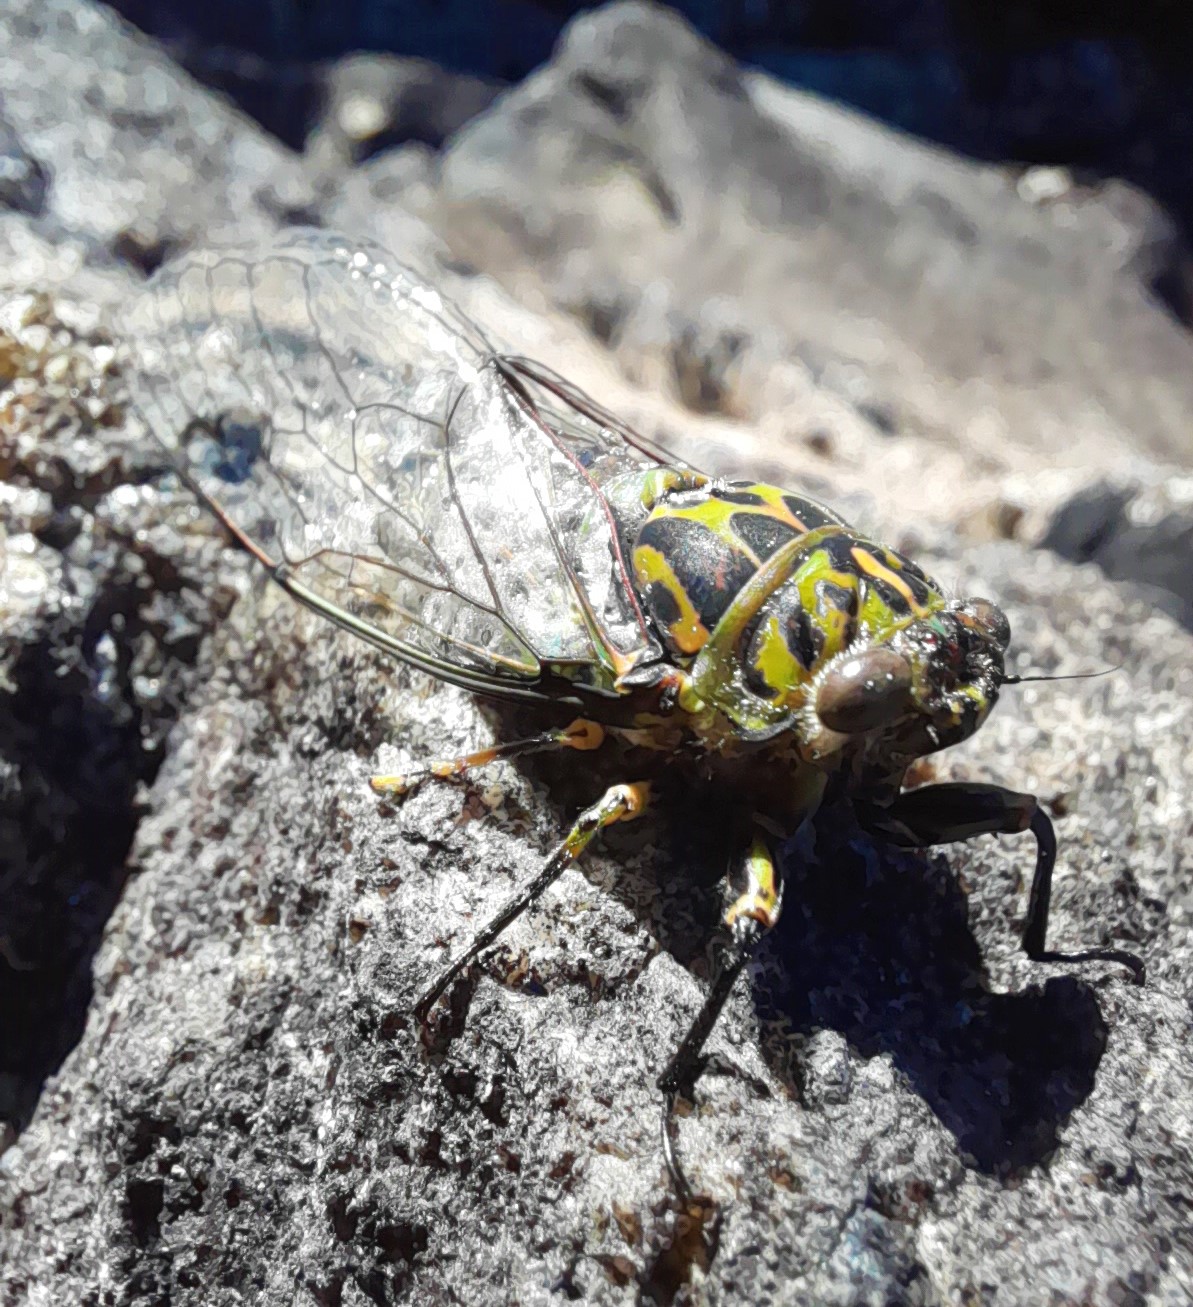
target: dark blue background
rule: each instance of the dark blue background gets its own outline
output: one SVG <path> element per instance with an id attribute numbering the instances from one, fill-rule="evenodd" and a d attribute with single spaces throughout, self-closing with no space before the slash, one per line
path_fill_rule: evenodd
<path id="1" fill-rule="evenodd" d="M 735 58 L 867 111 L 892 124 L 980 158 L 1067 164 L 1083 179 L 1107 175 L 1124 176 L 1158 197 L 1189 227 L 1193 214 L 1193 9 L 1185 0 L 1144 0 L 1129 6 L 1115 0 L 853 0 L 683 0 L 673 6 Z M 353 49 L 424 56 L 449 68 L 513 82 L 546 59 L 567 20 L 586 7 L 567 0 L 146 0 L 121 0 L 121 12 L 160 40 L 196 75 L 230 93 L 277 135 L 299 146 L 312 111 L 309 87 L 313 65 Z"/>

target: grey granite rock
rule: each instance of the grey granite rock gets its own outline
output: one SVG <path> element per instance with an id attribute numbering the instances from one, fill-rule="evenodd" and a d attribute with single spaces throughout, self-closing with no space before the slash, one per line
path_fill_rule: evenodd
<path id="1" fill-rule="evenodd" d="M 512 285 L 519 272 L 610 340 L 626 367 L 653 384 L 663 378 L 693 407 L 755 417 L 768 405 L 769 372 L 794 360 L 883 429 L 961 445 L 972 462 L 1008 463 L 1046 451 L 1099 463 L 1131 446 L 1186 465 L 1192 455 L 1186 425 L 1193 394 L 1187 334 L 1150 291 L 1158 275 L 1184 258 L 1174 226 L 1143 197 L 1116 183 L 1090 192 L 1053 173 L 1048 187 L 999 168 L 965 162 L 738 67 L 665 9 L 631 1 L 582 17 L 571 26 L 554 59 L 449 142 L 432 222 L 462 257 L 497 269 Z"/>
<path id="2" fill-rule="evenodd" d="M 327 65 L 320 80 L 320 105 L 305 147 L 306 163 L 316 176 L 330 180 L 388 148 L 412 142 L 438 149 L 471 118 L 487 108 L 501 89 L 501 83 L 450 72 L 424 60 L 377 54 L 356 54 Z"/>
<path id="3" fill-rule="evenodd" d="M 64 0 L 8 0 L 2 16 L 4 39 L 0 46 L 0 94 L 5 122 L 21 144 L 29 168 L 42 175 L 38 228 L 57 239 L 75 237 L 95 258 L 104 256 L 151 268 L 168 252 L 193 242 L 268 232 L 279 223 L 310 215 L 315 194 L 296 157 L 252 128 L 241 114 L 192 82 L 156 48 L 100 5 Z"/>
<path id="4" fill-rule="evenodd" d="M 1128 583 L 1141 595 L 1172 614 L 1185 625 L 1193 628 L 1193 483 L 1188 476 L 1154 476 L 1144 480 L 1110 482 L 1098 481 L 1083 487 L 1056 510 L 1041 544 L 1077 562 L 1094 562 L 1111 578 Z"/>
<path id="5" fill-rule="evenodd" d="M 208 542 L 197 555 L 168 523 L 151 483 L 162 475 L 162 458 L 123 432 L 124 413 L 114 372 L 114 350 L 103 335 L 69 327 L 66 298 L 12 294 L 0 318 L 0 776 L 0 1005 L 4 1013 L 0 1114 L 8 1137 L 28 1120 L 46 1074 L 57 1066 L 79 1036 L 90 1000 L 90 959 L 123 881 L 126 855 L 141 812 L 140 787 L 155 774 L 195 664 L 200 638 L 233 597 L 212 563 L 223 552 L 209 527 L 192 532 L 192 543 Z"/>
<path id="6" fill-rule="evenodd" d="M 1193 649 L 1188 635 L 1066 564 L 1007 545 L 966 558 L 965 572 L 1007 602 L 1034 665 L 1125 659 L 1131 673 L 1115 680 L 1019 690 L 961 755 L 940 761 L 941 775 L 1005 779 L 1048 796 L 1064 841 L 1053 937 L 1066 944 L 1112 938 L 1145 954 L 1152 974 L 1140 991 L 1109 966 L 1033 967 L 1016 951 L 1029 849 L 992 840 L 933 859 L 888 853 L 855 836 L 844 813 L 826 813 L 813 839 L 788 851 L 792 894 L 783 928 L 719 1029 L 715 1046 L 768 1088 L 764 1098 L 737 1078 L 707 1078 L 680 1133 L 687 1163 L 723 1208 L 711 1264 L 667 1208 L 653 1080 L 698 1001 L 707 965 L 709 847 L 680 805 L 671 825 L 633 827 L 561 882 L 539 911 L 510 930 L 457 1000 L 450 1040 L 422 1053 L 406 1011 L 426 975 L 540 862 L 570 812 L 614 773 L 587 766 L 498 771 L 465 786 L 427 787 L 393 810 L 368 794 L 369 771 L 488 738 L 493 725 L 465 695 L 425 685 L 264 592 L 243 600 L 211 644 L 138 833 L 127 885 L 95 962 L 95 995 L 86 1032 L 2 1166 L 9 1301 L 119 1301 L 339 1301 L 535 1301 L 1034 1302 L 1183 1302 L 1193 1281 L 1183 1202 L 1191 1181 L 1187 1025 L 1190 886 L 1187 847 Z"/>
<path id="7" fill-rule="evenodd" d="M 497 161 L 460 162 L 483 118 L 447 149 L 377 157 L 326 208 L 434 272 L 473 314 L 700 460 L 754 468 L 807 485 L 854 510 L 958 588 L 1003 602 L 1016 629 L 1017 669 L 1069 672 L 1123 663 L 1115 677 L 1008 689 L 995 715 L 966 748 L 939 757 L 939 777 L 1001 780 L 1045 797 L 1062 841 L 1051 938 L 1060 946 L 1111 941 L 1141 953 L 1148 986 L 1128 985 L 1119 968 L 1028 963 L 1018 950 L 1030 851 L 1021 840 L 982 840 L 939 857 L 884 850 L 831 810 L 784 852 L 791 882 L 784 923 L 740 984 L 713 1047 L 743 1073 L 708 1076 L 679 1126 L 682 1154 L 720 1218 L 700 1233 L 670 1204 L 659 1149 L 656 1077 L 707 986 L 725 795 L 679 795 L 658 820 L 615 832 L 485 957 L 431 1049 L 421 1047 L 407 1014 L 411 998 L 476 925 L 531 874 L 571 815 L 621 775 L 616 757 L 499 767 L 464 784 L 427 785 L 398 806 L 378 801 L 366 777 L 525 725 L 431 684 L 296 610 L 227 549 L 125 422 L 119 375 L 95 322 L 133 279 L 111 266 L 113 224 L 62 221 L 57 232 L 27 208 L 0 221 L 0 1012 L 4 1015 L 2 1107 L 12 1131 L 0 1162 L 0 1303 L 1185 1303 L 1193 1296 L 1193 1072 L 1189 1050 L 1193 635 L 1094 569 L 1013 542 L 979 542 L 1009 532 L 974 518 L 1020 501 L 1054 506 L 1072 492 L 1055 450 L 1038 449 L 1038 486 L 1016 485 L 1023 449 L 1063 424 L 1065 389 L 1104 364 L 1107 395 L 1137 380 L 1136 348 L 1157 339 L 1153 413 L 1163 415 L 1187 382 L 1158 321 L 1124 308 L 1123 331 L 1134 344 L 1114 363 L 1099 346 L 1098 292 L 1082 279 L 1115 243 L 1091 216 L 1069 251 L 995 187 L 987 211 L 970 197 L 1000 267 L 1034 233 L 1041 293 L 1003 288 L 1012 320 L 1039 317 L 1041 339 L 1075 341 L 1088 316 L 1092 351 L 1038 394 L 1041 425 L 1001 442 L 1013 415 L 1006 354 L 990 362 L 974 340 L 936 349 L 949 326 L 908 323 L 924 372 L 915 396 L 882 356 L 861 360 L 827 309 L 802 328 L 802 366 L 763 366 L 785 354 L 793 333 L 785 224 L 819 232 L 803 266 L 839 266 L 847 290 L 861 268 L 834 243 L 869 229 L 868 276 L 898 267 L 902 240 L 944 252 L 919 227 L 934 206 L 886 205 L 885 226 L 865 227 L 872 138 L 822 108 L 817 128 L 856 185 L 824 181 L 775 203 L 777 236 L 755 214 L 749 263 L 710 226 L 693 238 L 690 217 L 710 210 L 682 146 L 707 137 L 670 129 L 665 95 L 736 106 L 723 171 L 703 184 L 727 197 L 723 211 L 763 203 L 753 196 L 758 87 L 638 6 L 588 18 L 540 83 L 530 134 L 503 165 L 508 190 L 532 182 L 554 113 L 565 159 L 574 147 L 573 114 L 541 89 L 570 83 L 608 139 L 608 152 L 555 202 L 605 214 L 609 232 L 525 210 L 498 242 L 447 247 L 494 202 Z M 67 5 L 13 10 L 46 68 L 93 28 L 113 68 L 141 58 L 159 102 L 219 118 L 221 166 L 150 207 L 150 232 L 244 236 L 269 228 L 270 206 L 241 211 L 227 198 L 253 195 L 277 151 L 95 10 Z M 989 407 L 989 458 L 973 462 L 977 436 L 919 424 L 917 407 L 950 370 L 974 365 Z M 672 397 L 631 386 L 552 302 L 597 305 L 588 265 L 599 266 L 606 335 L 627 359 L 630 323 L 655 323 L 638 371 Z M 135 162 L 116 134 L 108 183 L 103 159 L 91 163 L 97 214 L 126 205 Z M 630 238 L 663 194 L 680 195 L 669 228 L 675 248 Z M 711 281 L 761 263 L 752 283 L 697 310 Z M 643 114 L 640 150 L 655 174 L 625 153 L 623 105 Z M 46 136 L 6 112 L 30 158 L 48 160 Z M 1137 306 L 1143 278 L 1119 266 L 1113 292 Z M 521 309 L 472 268 L 497 273 L 526 295 Z M 776 126 L 770 145 L 785 170 L 792 139 Z M 1126 448 L 1113 422 L 1082 438 Z M 63 72 L 58 93 L 70 101 L 79 74 Z"/>

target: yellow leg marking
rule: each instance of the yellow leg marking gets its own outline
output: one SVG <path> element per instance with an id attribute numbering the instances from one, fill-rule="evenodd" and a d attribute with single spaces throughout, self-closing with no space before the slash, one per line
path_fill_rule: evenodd
<path id="1" fill-rule="evenodd" d="M 765 929 L 770 929 L 777 922 L 781 905 L 781 884 L 771 851 L 761 836 L 756 835 L 744 863 L 744 889 L 725 914 L 724 923 L 731 928 L 740 918 L 747 917 L 756 921 Z"/>
<path id="2" fill-rule="evenodd" d="M 762 834 L 757 833 L 743 862 L 733 864 L 732 881 L 743 889 L 723 918 L 731 936 L 709 992 L 676 1052 L 672 1056 L 657 1083 L 663 1092 L 662 1144 L 665 1164 L 681 1202 L 690 1210 L 698 1203 L 676 1154 L 674 1121 L 677 1096 L 689 1096 L 704 1067 L 703 1049 L 741 973 L 763 933 L 777 922 L 781 907 L 782 881 L 778 867 Z"/>
<path id="3" fill-rule="evenodd" d="M 521 740 L 507 742 L 452 759 L 438 760 L 409 773 L 373 776 L 368 783 L 376 794 L 393 797 L 402 797 L 427 777 L 447 779 L 500 760 L 561 748 L 589 751 L 600 747 L 605 738 L 604 728 L 595 722 L 580 717 L 563 729 L 550 731 Z"/>
<path id="4" fill-rule="evenodd" d="M 599 831 L 617 822 L 634 820 L 644 812 L 650 803 L 651 787 L 649 782 L 636 782 L 612 786 L 596 804 L 582 813 L 560 847 L 571 861 L 577 859 Z"/>
<path id="5" fill-rule="evenodd" d="M 504 929 L 541 896 L 578 857 L 601 829 L 618 821 L 634 819 L 644 812 L 650 801 L 650 785 L 646 783 L 631 783 L 612 786 L 597 803 L 580 814 L 570 831 L 535 878 L 477 933 L 465 951 L 449 965 L 417 1001 L 414 1010 L 420 1020 L 424 1020 L 439 997 L 449 988 L 455 977 L 501 934 Z"/>
<path id="6" fill-rule="evenodd" d="M 595 750 L 603 744 L 606 734 L 604 728 L 597 722 L 582 718 L 577 718 L 559 733 L 561 745 L 581 751 Z"/>

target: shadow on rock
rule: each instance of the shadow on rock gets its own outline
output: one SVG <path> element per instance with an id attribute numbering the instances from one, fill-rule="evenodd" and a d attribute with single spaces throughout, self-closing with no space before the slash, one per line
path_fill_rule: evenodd
<path id="1" fill-rule="evenodd" d="M 965 894 L 949 861 L 878 844 L 860 831 L 847 804 L 825 810 L 784 852 L 785 906 L 781 921 L 759 956 L 764 974 L 755 979 L 755 1001 L 762 1016 L 788 1018 L 796 1031 L 838 1030 L 865 1059 L 886 1053 L 954 1136 L 967 1163 L 986 1173 L 1008 1177 L 1039 1162 L 1057 1147 L 1060 1127 L 1091 1092 L 1108 1033 L 1092 989 L 1076 976 L 1054 977 L 1020 995 L 989 992 L 981 952 L 969 925 Z M 703 971 L 722 906 L 718 879 L 742 841 L 733 806 L 722 793 L 675 793 L 663 775 L 652 819 L 606 832 L 601 842 L 609 861 L 647 840 L 667 850 L 660 880 L 622 872 L 602 878 L 602 887 L 647 924 L 661 947 L 684 965 Z M 545 783 L 559 833 L 612 781 L 638 775 L 635 759 L 619 759 L 613 749 L 609 757 L 526 759 L 516 764 Z M 457 983 L 444 1031 L 449 1040 L 461 1032 L 475 985 Z M 576 979 L 599 993 L 600 981 L 570 954 L 552 963 L 550 984 L 565 983 L 570 965 Z M 500 724 L 504 739 L 530 733 L 516 715 Z M 537 991 L 535 972 L 544 959 L 535 956 L 525 989 Z"/>
<path id="2" fill-rule="evenodd" d="M 964 892 L 946 861 L 875 844 L 855 828 L 848 810 L 836 809 L 818 818 L 813 834 L 789 847 L 785 861 L 787 880 L 784 915 L 769 944 L 766 960 L 772 983 L 758 982 L 755 1000 L 763 1016 L 787 1015 L 798 1032 L 836 1029 L 863 1058 L 886 1053 L 956 1139 L 967 1163 L 988 1174 L 1010 1176 L 1041 1161 L 1057 1147 L 1059 1128 L 1091 1092 L 1108 1033 L 1092 989 L 1074 976 L 1056 977 L 1022 994 L 996 994 L 985 986 L 979 947 L 968 925 Z"/>

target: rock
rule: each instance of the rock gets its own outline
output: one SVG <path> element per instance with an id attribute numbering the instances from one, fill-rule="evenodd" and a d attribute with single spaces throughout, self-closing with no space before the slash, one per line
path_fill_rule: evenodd
<path id="1" fill-rule="evenodd" d="M 818 382 L 825 372 L 866 374 L 860 399 L 846 386 L 843 396 L 882 429 L 960 448 L 972 469 L 1029 459 L 1101 466 L 1139 447 L 1168 461 L 1189 464 L 1187 417 L 1193 397 L 1187 334 L 1151 292 L 1185 257 L 1175 228 L 1156 207 L 1120 184 L 1073 189 L 1045 203 L 1026 199 L 1008 171 L 963 161 L 736 66 L 665 9 L 626 2 L 579 18 L 570 28 L 555 58 L 452 139 L 443 159 L 440 198 L 424 215 L 463 259 L 494 270 L 511 286 L 533 283 L 611 342 L 623 364 L 651 387 L 661 380 L 694 405 L 754 419 L 799 401 L 777 389 L 772 376 L 799 364 Z"/>
<path id="2" fill-rule="evenodd" d="M 230 604 L 233 592 L 212 561 L 222 551 L 206 523 L 184 535 L 169 526 L 168 503 L 149 484 L 163 473 L 163 459 L 123 431 L 125 413 L 114 376 L 114 352 L 107 337 L 70 328 L 67 300 L 26 295 L 9 297 L 0 316 L 0 954 L 0 1004 L 5 1014 L 4 1062 L 0 1068 L 0 1119 L 8 1133 L 25 1124 L 48 1074 L 77 1042 L 91 1000 L 91 956 L 125 879 L 128 849 L 141 814 L 141 787 L 155 775 L 195 665 L 200 636 Z M 189 517 L 184 505 L 175 501 L 175 519 Z M 207 553 L 193 551 L 206 536 Z"/>
<path id="3" fill-rule="evenodd" d="M 358 54 L 336 61 L 325 69 L 321 80 L 322 104 L 306 143 L 307 165 L 317 176 L 331 178 L 388 149 L 414 141 L 436 149 L 491 102 L 501 89 L 499 82 L 452 73 L 424 60 L 384 55 Z"/>
<path id="4" fill-rule="evenodd" d="M 1193 482 L 1188 477 L 1168 477 L 1142 482 L 1114 484 L 1102 481 L 1085 487 L 1057 509 L 1042 544 L 1077 562 L 1095 562 L 1109 578 L 1126 582 L 1144 599 L 1166 610 L 1187 627 L 1193 627 L 1193 575 L 1189 572 L 1193 553 Z"/>
<path id="5" fill-rule="evenodd" d="M 0 207 L 36 215 L 43 211 L 48 180 L 46 168 L 28 153 L 18 135 L 7 123 L 0 121 Z"/>
<path id="6" fill-rule="evenodd" d="M 713 1044 L 768 1089 L 763 1099 L 737 1078 L 709 1077 L 679 1132 L 686 1162 L 723 1207 L 718 1246 L 707 1268 L 666 1207 L 653 1080 L 700 999 L 711 898 L 694 872 L 701 846 L 682 826 L 629 828 L 508 932 L 455 1003 L 451 1039 L 432 1057 L 421 1051 L 405 1012 L 427 975 L 538 865 L 571 811 L 607 777 L 581 768 L 501 769 L 465 786 L 427 787 L 393 810 L 368 794 L 369 771 L 486 739 L 493 726 L 463 694 L 429 687 L 267 595 L 242 602 L 202 656 L 200 676 L 138 832 L 129 881 L 99 951 L 89 1027 L 3 1167 L 9 1288 L 32 1303 L 81 1299 L 104 1283 L 182 1302 L 210 1301 L 212 1284 L 237 1285 L 260 1301 L 428 1298 L 445 1291 L 466 1301 L 530 1300 L 551 1290 L 607 1303 L 674 1294 L 709 1301 L 889 1301 L 916 1285 L 1017 1303 L 1019 1284 L 1062 1300 L 1111 1303 L 1124 1285 L 1143 1284 L 1149 1300 L 1178 1302 L 1188 1263 L 1140 1251 L 1179 1237 L 1189 1176 L 1184 1028 L 1190 889 L 1183 846 L 1193 718 L 1181 681 L 1193 666 L 1190 637 L 1068 565 L 1006 545 L 966 559 L 966 572 L 1015 580 L 1000 588 L 1035 666 L 1086 664 L 1113 652 L 1133 666 L 1132 679 L 1019 690 L 942 775 L 1000 778 L 1053 797 L 1065 846 L 1052 937 L 1066 945 L 1114 938 L 1142 951 L 1152 970 L 1147 989 L 1130 987 L 1114 967 L 1033 967 L 1016 950 L 1028 851 L 1019 840 L 950 849 L 947 860 L 883 852 L 828 815 L 793 872 L 788 918 L 749 985 L 741 987 Z M 833 1085 L 797 1102 L 800 1035 L 836 1030 L 848 1044 L 849 1071 L 812 1063 Z"/>
<path id="7" fill-rule="evenodd" d="M 836 807 L 786 847 L 787 911 L 712 1040 L 730 1073 L 706 1076 L 678 1130 L 683 1159 L 720 1214 L 701 1230 L 673 1209 L 661 1160 L 656 1078 L 706 991 L 727 796 L 694 794 L 608 837 L 483 959 L 426 1050 L 407 1016 L 413 994 L 544 859 L 573 813 L 625 770 L 600 754 L 500 766 L 463 784 L 428 784 L 397 805 L 373 797 L 367 776 L 531 727 L 418 677 L 301 611 L 249 574 L 136 433 L 97 310 L 118 311 L 136 270 L 112 264 L 111 223 L 63 222 L 53 167 L 43 212 L 3 215 L 0 399 L 0 1007 L 8 1021 L 0 1099 L 14 1140 L 0 1159 L 0 1303 L 226 1303 L 785 1302 L 1184 1303 L 1193 1283 L 1186 1214 L 1193 1177 L 1189 1048 L 1193 634 L 1101 574 L 1012 540 L 979 544 L 975 508 L 1012 501 L 1038 461 L 1041 505 L 1072 497 L 1070 451 L 1028 443 L 1067 430 L 1062 398 L 1085 375 L 1076 359 L 1013 444 L 1002 437 L 1028 405 L 999 379 L 1030 347 L 1010 339 L 1015 314 L 1039 318 L 1041 339 L 1059 342 L 1102 302 L 1083 278 L 1114 242 L 1100 208 L 1065 249 L 1034 209 L 992 185 L 983 208 L 969 166 L 918 154 L 876 155 L 880 138 L 820 106 L 821 155 L 802 155 L 744 78 L 667 20 L 625 7 L 584 20 L 535 92 L 565 154 L 576 147 L 566 83 L 608 141 L 603 163 L 540 212 L 514 207 L 504 238 L 450 245 L 498 196 L 501 168 L 478 159 L 479 118 L 439 158 L 421 149 L 372 158 L 323 209 L 392 238 L 498 337 L 546 360 L 700 462 L 711 452 L 855 507 L 963 593 L 986 592 L 1011 614 L 1018 673 L 1126 668 L 1099 680 L 1011 687 L 974 742 L 925 766 L 924 778 L 999 780 L 1044 796 L 1062 841 L 1050 938 L 1060 947 L 1113 942 L 1143 955 L 1150 975 L 1140 990 L 1114 965 L 1032 965 L 1019 948 L 1031 851 L 1022 839 L 981 840 L 928 857 L 874 844 Z M 179 240 L 227 226 L 249 239 L 273 223 L 268 206 L 235 213 L 220 188 L 244 197 L 279 152 L 104 17 L 56 2 L 64 50 L 88 21 L 111 68 L 140 64 L 189 115 L 217 114 L 222 152 L 209 188 L 163 194 L 150 228 Z M 930 269 L 957 211 L 973 219 L 985 266 L 1017 275 L 990 362 L 959 313 L 933 328 L 910 291 L 905 329 L 883 269 Z M 913 340 L 924 370 L 903 381 L 882 350 L 859 353 L 861 292 L 834 315 L 811 272 L 844 249 L 843 287 L 874 275 L 874 340 Z M 920 420 L 939 380 L 941 415 L 959 411 L 949 372 L 967 357 L 982 369 L 987 439 Z M 554 301 L 580 308 L 626 359 L 632 328 L 644 345 L 638 376 L 666 380 L 672 395 L 638 391 Z M 912 159 L 930 177 L 958 177 L 951 208 L 873 200 Z M 550 130 L 524 108 L 525 154 L 506 141 L 505 188 L 537 185 Z M 135 161 L 116 134 L 113 159 L 92 162 L 97 213 L 120 211 Z M 1125 389 L 1153 320 L 1123 312 L 1124 352 L 1098 384 Z M 759 218 L 757 140 L 777 180 L 807 173 L 816 185 L 771 189 L 776 236 Z M 701 184 L 699 147 L 718 103 L 736 134 Z M 1157 348 L 1154 416 L 1186 384 Z M 812 309 L 800 329 L 785 273 L 804 266 Z M 1135 465 L 1148 461 L 1101 417 L 1088 428 Z M 1041 256 L 1037 291 L 1014 253 L 1032 233 Z M 46 160 L 45 135 L 9 116 L 30 158 Z M 52 24 L 33 43 L 33 67 L 66 65 L 48 54 Z M 621 105 L 647 124 L 629 157 Z M 527 298 L 519 307 L 479 271 L 499 272 Z M 41 89 L 73 101 L 77 72 Z M 28 34 L 32 8 L 4 20 Z"/>
<path id="8" fill-rule="evenodd" d="M 5 40 L 0 51 L 0 95 L 8 128 L 20 141 L 28 169 L 42 175 L 38 230 L 55 238 L 75 237 L 93 253 L 152 270 L 168 251 L 194 242 L 264 233 L 312 212 L 313 192 L 295 157 L 250 127 L 242 116 L 192 82 L 146 39 L 137 37 L 107 9 L 66 0 L 15 0 L 4 9 Z"/>

